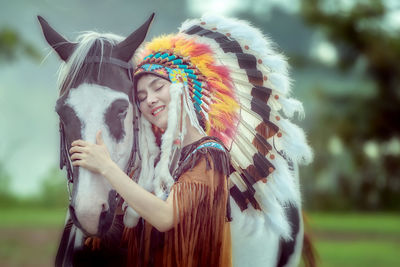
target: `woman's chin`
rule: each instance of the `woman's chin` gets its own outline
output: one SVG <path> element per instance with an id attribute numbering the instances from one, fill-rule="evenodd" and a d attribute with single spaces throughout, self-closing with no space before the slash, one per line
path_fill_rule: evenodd
<path id="1" fill-rule="evenodd" d="M 162 118 L 160 117 L 159 119 L 155 120 L 153 124 L 164 132 L 166 129 L 168 124 L 167 122 L 167 118 Z"/>

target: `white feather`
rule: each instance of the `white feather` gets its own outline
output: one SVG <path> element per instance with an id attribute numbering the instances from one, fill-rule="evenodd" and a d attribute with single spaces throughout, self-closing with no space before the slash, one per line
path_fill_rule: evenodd
<path id="1" fill-rule="evenodd" d="M 284 152 L 288 157 L 294 161 L 299 164 L 309 164 L 313 159 L 313 153 L 311 149 L 308 145 L 306 140 L 306 136 L 303 130 L 298 126 L 284 119 L 280 119 L 280 129 L 282 130 L 281 145 Z"/>
<path id="2" fill-rule="evenodd" d="M 287 117 L 291 118 L 293 117 L 295 112 L 298 112 L 298 115 L 299 119 L 304 119 L 304 115 L 305 117 L 303 106 L 301 102 L 293 98 L 280 98 L 280 102 L 282 106 L 282 109 L 284 113 Z"/>

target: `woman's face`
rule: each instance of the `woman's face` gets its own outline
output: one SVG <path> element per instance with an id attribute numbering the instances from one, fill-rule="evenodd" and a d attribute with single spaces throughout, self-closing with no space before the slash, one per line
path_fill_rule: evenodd
<path id="1" fill-rule="evenodd" d="M 137 99 L 139 104 L 139 108 L 144 117 L 152 124 L 160 128 L 165 130 L 167 128 L 168 118 L 168 106 L 170 102 L 170 95 L 169 90 L 171 82 L 157 76 L 149 74 L 141 76 L 137 84 Z"/>

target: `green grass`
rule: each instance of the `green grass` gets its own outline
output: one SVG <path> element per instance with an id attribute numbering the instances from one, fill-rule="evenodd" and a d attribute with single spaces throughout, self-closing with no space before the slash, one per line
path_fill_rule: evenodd
<path id="1" fill-rule="evenodd" d="M 332 241 L 326 240 L 324 241 L 318 241 L 316 244 L 320 259 L 320 266 L 329 267 L 334 267 L 339 266 L 344 267 L 357 266 L 368 267 L 379 266 L 392 267 L 400 266 L 399 252 L 400 250 L 400 242 L 392 242 L 383 240 L 375 241 Z"/>
<path id="2" fill-rule="evenodd" d="M 400 235 L 400 215 L 396 214 L 376 213 L 369 214 L 353 213 L 312 213 L 307 216 L 311 229 L 318 231 L 328 231 L 346 233 L 364 233 L 368 234 L 372 233 L 377 234 L 381 234 Z"/>
<path id="3" fill-rule="evenodd" d="M 308 218 L 309 224 L 314 236 L 314 243 L 320 259 L 318 267 L 355 267 L 359 266 L 364 267 L 376 266 L 395 267 L 400 266 L 400 215 L 379 213 L 375 214 L 355 213 L 309 213 Z M 66 208 L 53 209 L 37 208 L 12 208 L 8 209 L 0 209 L 0 229 L 4 235 L 0 240 L 0 266 L 26 266 L 34 258 L 38 266 L 52 266 L 55 253 L 58 244 L 65 218 Z"/>
<path id="4" fill-rule="evenodd" d="M 61 236 L 62 230 L 64 223 L 67 208 L 61 208 L 53 209 L 33 207 L 20 207 L 16 208 L 0 208 L 0 266 L 38 266 L 47 267 L 54 266 L 54 259 Z"/>
<path id="5" fill-rule="evenodd" d="M 8 209 L 0 209 L 0 227 L 4 228 L 9 227 L 57 227 L 59 228 L 63 226 L 65 218 L 67 208 L 50 209 L 40 208 L 12 208 Z"/>
<path id="6" fill-rule="evenodd" d="M 319 266 L 326 267 L 334 267 L 338 266 L 345 267 L 356 266 L 369 267 L 376 266 L 395 267 L 400 266 L 400 259 L 399 255 L 400 247 L 400 215 L 377 213 L 373 214 L 347 213 L 310 213 L 308 217 L 309 226 L 314 236 L 314 244 L 319 256 Z"/>

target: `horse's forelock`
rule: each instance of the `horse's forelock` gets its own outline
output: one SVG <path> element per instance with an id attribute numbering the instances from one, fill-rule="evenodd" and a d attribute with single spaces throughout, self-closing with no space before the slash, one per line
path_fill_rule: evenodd
<path id="1" fill-rule="evenodd" d="M 84 63 L 87 58 L 91 56 L 99 56 L 101 59 L 110 55 L 111 50 L 106 51 L 106 46 L 114 46 L 123 40 L 123 37 L 109 33 L 96 33 L 98 32 L 87 31 L 80 34 L 77 39 L 77 45 L 73 53 L 67 62 L 64 62 L 59 69 L 58 80 L 60 91 L 60 95 L 64 94 L 75 83 L 82 82 L 78 80 L 87 76 L 89 69 L 84 67 Z M 100 63 L 96 71 L 99 72 L 102 64 Z"/>

